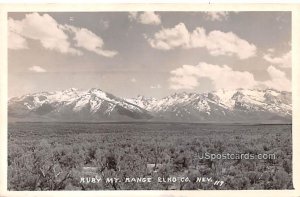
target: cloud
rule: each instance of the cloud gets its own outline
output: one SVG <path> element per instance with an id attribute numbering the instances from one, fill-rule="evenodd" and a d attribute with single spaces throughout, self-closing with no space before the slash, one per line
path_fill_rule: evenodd
<path id="1" fill-rule="evenodd" d="M 234 55 L 242 59 L 246 59 L 250 57 L 255 56 L 256 52 L 256 46 L 253 44 L 251 44 L 247 41 L 240 38 L 235 34 L 231 32 L 224 33 L 224 32 L 216 30 L 206 33 L 205 29 L 201 27 L 197 27 L 193 32 L 189 32 L 186 27 L 184 23 L 180 23 L 172 28 L 164 28 L 158 32 L 154 34 L 154 38 L 146 38 L 152 47 L 161 50 L 169 50 L 177 48 L 189 49 L 192 48 L 206 48 L 210 54 L 214 56 L 225 55 L 231 56 Z"/>
<path id="2" fill-rule="evenodd" d="M 253 74 L 245 71 L 243 72 L 239 71 L 235 71 L 231 68 L 226 65 L 221 66 L 217 65 L 208 64 L 204 62 L 200 62 L 199 64 L 195 66 L 189 65 L 185 65 L 170 72 L 172 76 L 171 76 L 170 80 L 171 84 L 170 88 L 175 90 L 182 89 L 193 89 L 200 85 L 198 80 L 201 78 L 209 78 L 216 89 L 233 89 L 240 88 L 241 86 L 245 88 L 249 88 L 254 87 L 257 83 L 254 78 Z"/>
<path id="3" fill-rule="evenodd" d="M 117 51 L 105 50 L 103 49 L 104 45 L 104 43 L 101 37 L 98 36 L 89 30 L 85 28 L 80 28 L 73 26 L 69 25 L 65 25 L 64 28 L 64 29 L 69 31 L 74 34 L 73 40 L 76 41 L 76 45 L 77 47 L 81 47 L 87 50 L 106 57 L 111 57 L 115 56 L 118 52 Z"/>
<path id="4" fill-rule="evenodd" d="M 28 70 L 33 72 L 42 73 L 46 72 L 47 71 L 43 68 L 39 66 L 31 66 L 33 67 L 29 67 Z"/>
<path id="5" fill-rule="evenodd" d="M 185 48 L 189 48 L 190 46 L 190 35 L 188 31 L 183 23 L 180 23 L 173 28 L 167 29 L 163 29 L 155 34 L 153 39 L 149 38 L 148 37 L 148 41 L 152 47 L 157 49 L 164 50 L 170 50 L 179 47 Z"/>
<path id="6" fill-rule="evenodd" d="M 183 66 L 171 71 L 171 76 L 169 79 L 170 84 L 170 88 L 175 90 L 186 89 L 194 89 L 200 85 L 199 79 L 205 78 L 210 80 L 215 89 L 226 89 L 249 88 L 272 88 L 280 90 L 290 90 L 291 86 L 290 80 L 286 77 L 285 73 L 277 69 L 272 66 L 268 67 L 267 71 L 270 77 L 270 80 L 264 81 L 256 81 L 252 73 L 245 71 L 236 71 L 226 65 L 216 65 L 208 64 L 204 62 L 200 62 L 197 66 L 189 65 L 183 65 Z"/>
<path id="7" fill-rule="evenodd" d="M 137 81 L 135 78 L 131 78 L 130 80 L 133 84 L 134 83 Z"/>
<path id="8" fill-rule="evenodd" d="M 270 53 L 264 54 L 263 58 L 267 61 L 273 64 L 278 65 L 278 66 L 283 68 L 287 68 L 291 67 L 292 63 L 291 62 L 291 51 L 289 51 L 281 56 L 277 57 L 275 57 L 271 54 L 272 53 L 274 52 L 274 50 L 272 51 L 268 50 L 268 52 L 271 52 L 271 53 Z"/>
<path id="9" fill-rule="evenodd" d="M 291 83 L 291 81 L 287 78 L 285 73 L 282 71 L 278 69 L 277 69 L 273 66 L 269 66 L 267 70 L 268 73 L 271 79 L 264 82 L 263 83 L 265 86 L 276 89 L 281 90 L 285 90 L 290 91 L 292 86 Z"/>
<path id="10" fill-rule="evenodd" d="M 161 24 L 161 19 L 159 15 L 154 12 L 130 12 L 129 14 L 129 18 L 130 20 L 134 20 L 142 24 L 157 25 Z"/>
<path id="11" fill-rule="evenodd" d="M 38 40 L 45 49 L 51 50 L 66 54 L 78 55 L 82 55 L 82 50 L 76 49 L 80 47 L 87 50 L 106 57 L 112 57 L 116 55 L 118 51 L 107 50 L 103 50 L 104 42 L 101 37 L 97 36 L 96 34 L 85 28 L 81 28 L 69 25 L 62 25 L 56 22 L 56 20 L 47 14 L 32 13 L 30 14 L 26 14 L 24 19 L 20 20 L 15 20 L 10 17 L 8 21 L 9 33 L 8 47 L 11 49 L 24 49 L 28 48 L 27 39 Z M 73 38 L 76 43 L 77 48 L 72 47 L 69 40 Z M 74 17 L 69 17 L 73 20 L 74 20 Z"/>
<path id="12" fill-rule="evenodd" d="M 76 49 L 71 47 L 68 41 L 68 36 L 60 27 L 60 26 L 50 15 L 46 14 L 41 15 L 37 13 L 33 13 L 29 14 L 26 14 L 24 19 L 20 20 L 15 20 L 10 17 L 8 21 L 9 37 L 9 46 L 11 47 L 15 46 L 13 40 L 17 35 L 20 37 L 16 38 L 23 44 L 27 43 L 24 39 L 25 38 L 39 41 L 43 47 L 47 49 L 52 50 L 63 53 L 68 53 L 74 55 L 81 55 L 80 51 Z M 19 38 L 24 38 L 23 40 Z M 23 46 L 25 45 L 18 45 Z"/>
<path id="13" fill-rule="evenodd" d="M 229 15 L 229 13 L 227 12 L 222 11 L 218 12 L 205 12 L 205 18 L 206 20 L 215 21 L 220 21 L 227 20 Z"/>
<path id="14" fill-rule="evenodd" d="M 153 89 L 161 89 L 162 88 L 160 84 L 156 84 L 158 85 L 151 85 L 150 88 Z"/>
<path id="15" fill-rule="evenodd" d="M 108 20 L 100 19 L 99 23 L 103 30 L 104 29 L 105 30 L 109 28 L 110 22 Z"/>
<path id="16" fill-rule="evenodd" d="M 25 38 L 14 32 L 9 32 L 8 39 L 8 48 L 13 50 L 28 49 L 28 44 Z"/>

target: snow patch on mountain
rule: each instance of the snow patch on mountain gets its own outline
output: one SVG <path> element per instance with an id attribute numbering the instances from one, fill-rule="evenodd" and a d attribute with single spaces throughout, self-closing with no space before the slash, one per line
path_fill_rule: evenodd
<path id="1" fill-rule="evenodd" d="M 217 121 L 230 121 L 234 122 L 240 120 L 245 121 L 250 117 L 254 120 L 261 121 L 265 118 L 291 120 L 292 112 L 291 92 L 279 91 L 273 89 L 259 90 L 254 89 L 220 90 L 202 93 L 188 93 L 184 92 L 178 93 L 159 99 L 149 97 L 139 96 L 135 98 L 124 99 L 105 92 L 99 89 L 93 88 L 86 91 L 73 88 L 62 91 L 46 92 L 35 93 L 9 99 L 8 103 L 9 111 L 9 116 L 18 117 L 30 117 L 31 114 L 36 118 L 41 116 L 46 117 L 48 116 L 55 119 L 62 119 L 67 116 L 70 120 L 74 117 L 86 119 L 99 120 L 117 120 L 146 119 L 153 118 L 153 120 L 166 121 Z"/>

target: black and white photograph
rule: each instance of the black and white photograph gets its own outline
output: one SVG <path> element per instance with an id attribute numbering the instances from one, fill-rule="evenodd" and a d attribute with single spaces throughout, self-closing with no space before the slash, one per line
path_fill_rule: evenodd
<path id="1" fill-rule="evenodd" d="M 137 11 L 57 11 L 7 12 L 7 68 L 8 72 L 7 107 L 7 190 L 12 191 L 143 190 L 293 190 L 293 149 L 292 54 L 292 11 L 145 11 L 141 9 Z"/>

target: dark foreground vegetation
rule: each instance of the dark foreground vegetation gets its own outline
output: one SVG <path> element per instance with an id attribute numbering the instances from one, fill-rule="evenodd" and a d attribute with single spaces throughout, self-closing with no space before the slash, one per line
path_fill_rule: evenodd
<path id="1" fill-rule="evenodd" d="M 153 124 L 147 123 L 117 124 L 87 124 L 65 123 L 13 123 L 8 126 L 8 190 L 145 190 L 149 189 L 164 190 L 172 189 L 193 190 L 201 189 L 205 190 L 248 189 L 292 189 L 292 150 L 291 125 L 238 125 L 172 124 Z M 266 153 L 272 153 L 276 154 L 276 159 L 249 160 L 245 159 L 227 160 L 229 159 L 213 160 L 199 159 L 199 155 L 204 152 L 215 153 L 249 153 L 253 154 Z M 189 181 L 163 182 L 156 181 L 160 178 L 176 177 L 187 177 Z M 126 178 L 138 178 L 152 178 L 152 182 L 144 182 L 126 181 Z M 97 177 L 103 181 L 86 183 L 91 177 Z M 213 182 L 206 181 L 198 182 L 199 177 L 211 179 Z M 118 178 L 119 181 L 105 181 L 109 178 Z M 224 184 L 214 185 L 215 180 L 224 182 Z M 85 183 L 81 178 L 87 178 Z"/>

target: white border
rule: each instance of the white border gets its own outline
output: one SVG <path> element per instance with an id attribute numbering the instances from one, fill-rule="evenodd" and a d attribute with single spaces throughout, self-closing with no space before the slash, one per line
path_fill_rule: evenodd
<path id="1" fill-rule="evenodd" d="M 299 68 L 300 62 L 299 58 L 300 52 L 300 5 L 298 4 L 217 4 L 37 4 L 20 4 L 14 5 L 10 4 L 0 4 L 0 61 L 0 124 L 0 142 L 1 146 L 0 157 L 0 196 L 62 196 L 71 195 L 74 197 L 81 196 L 130 196 L 135 197 L 146 196 L 181 196 L 198 196 L 202 195 L 209 196 L 224 196 L 239 197 L 257 196 L 274 197 L 278 196 L 283 197 L 295 196 L 300 196 L 300 171 L 299 167 L 300 155 L 300 145 L 298 145 L 300 137 L 299 131 L 300 125 L 299 121 L 300 117 L 299 111 L 300 107 L 300 85 L 299 87 L 300 72 Z M 43 11 L 151 11 L 149 10 L 162 11 L 214 11 L 223 10 L 232 11 L 292 11 L 292 77 L 293 85 L 292 89 L 293 97 L 293 182 L 295 190 L 231 190 L 213 191 L 209 190 L 203 191 L 161 191 L 155 190 L 133 191 L 49 191 L 45 192 L 37 191 L 32 192 L 28 191 L 24 192 L 11 191 L 7 191 L 7 109 L 7 88 L 8 90 L 7 78 L 7 12 L 28 11 L 28 12 Z"/>

